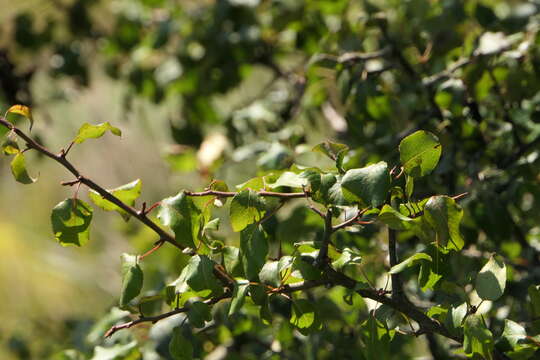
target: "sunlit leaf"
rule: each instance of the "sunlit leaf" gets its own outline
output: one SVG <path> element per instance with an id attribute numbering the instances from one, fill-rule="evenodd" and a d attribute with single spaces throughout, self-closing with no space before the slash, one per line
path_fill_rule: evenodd
<path id="1" fill-rule="evenodd" d="M 487 263 L 483 267 L 478 274 L 476 278 L 476 289 L 478 296 L 484 300 L 495 301 L 503 295 L 506 283 L 506 266 L 502 260 L 495 256 L 491 256 Z"/>
<path id="2" fill-rule="evenodd" d="M 140 179 L 137 180 L 113 189 L 106 189 L 109 193 L 117 198 L 127 205 L 132 206 L 135 204 L 135 200 L 140 196 L 141 192 L 141 188 L 142 184 Z M 106 211 L 117 211 L 124 216 L 129 216 L 126 212 L 117 205 L 103 198 L 100 194 L 93 190 L 89 188 L 89 197 L 95 205 Z"/>
<path id="3" fill-rule="evenodd" d="M 32 178 L 28 173 L 26 167 L 26 163 L 24 155 L 22 152 L 18 152 L 10 163 L 12 173 L 16 181 L 25 184 L 29 184 L 34 183 L 37 179 Z"/>
<path id="4" fill-rule="evenodd" d="M 104 135 L 108 131 L 117 136 L 121 136 L 121 130 L 113 126 L 108 122 L 107 122 L 96 125 L 94 125 L 87 123 L 83 124 L 80 128 L 77 135 L 74 139 L 74 143 L 80 144 L 81 143 L 88 139 L 98 138 Z"/>
<path id="5" fill-rule="evenodd" d="M 350 265 L 357 265 L 361 263 L 361 257 L 359 253 L 349 248 L 345 248 L 342 252 L 339 258 L 333 262 L 332 261 L 332 266 L 335 270 L 340 271 L 341 271 L 346 267 Z"/>
<path id="6" fill-rule="evenodd" d="M 89 238 L 89 227 L 92 219 L 93 209 L 86 203 L 78 199 L 66 199 L 53 208 L 51 216 L 52 227 L 57 241 L 63 246 L 70 245 L 82 246 L 82 245 L 86 244 Z"/>
<path id="7" fill-rule="evenodd" d="M 235 232 L 241 231 L 249 225 L 262 219 L 265 211 L 265 202 L 263 198 L 258 195 L 254 190 L 246 189 L 236 194 L 233 198 L 230 207 L 230 219 L 232 227 Z"/>
<path id="8" fill-rule="evenodd" d="M 341 180 L 341 186 L 362 200 L 366 205 L 376 207 L 382 204 L 386 199 L 390 184 L 390 178 L 386 162 L 381 162 L 359 169 L 352 169 L 347 171 Z"/>
<path id="9" fill-rule="evenodd" d="M 247 292 L 249 285 L 248 281 L 242 284 L 238 283 L 236 284 L 233 293 L 228 315 L 232 315 L 238 312 L 242 307 L 244 303 Z"/>
<path id="10" fill-rule="evenodd" d="M 431 133 L 420 130 L 408 136 L 402 140 L 399 146 L 400 157 L 405 173 L 415 178 L 421 177 L 427 175 L 436 167 L 440 157 L 442 148 L 440 143 L 437 137 Z"/>
<path id="11" fill-rule="evenodd" d="M 32 129 L 34 121 L 33 118 L 31 110 L 28 106 L 18 104 L 12 106 L 6 111 L 5 116 L 7 119 L 7 115 L 11 113 L 18 114 L 23 116 L 29 120 L 30 124 L 30 130 Z"/>
<path id="12" fill-rule="evenodd" d="M 317 145 L 311 151 L 319 152 L 325 155 L 331 159 L 335 161 L 337 169 L 342 173 L 344 172 L 342 166 L 344 157 L 348 153 L 349 149 L 346 145 L 329 141 L 325 141 Z"/>

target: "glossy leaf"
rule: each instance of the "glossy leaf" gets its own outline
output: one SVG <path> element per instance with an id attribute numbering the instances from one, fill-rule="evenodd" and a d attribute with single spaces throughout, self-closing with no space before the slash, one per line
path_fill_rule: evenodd
<path id="1" fill-rule="evenodd" d="M 377 207 L 385 202 L 390 185 L 390 178 L 386 162 L 380 162 L 360 169 L 351 169 L 346 172 L 341 181 L 342 187 L 344 188 L 359 198 L 368 206 Z"/>
<path id="2" fill-rule="evenodd" d="M 157 216 L 164 226 L 168 226 L 174 231 L 176 240 L 181 244 L 185 246 L 194 248 L 199 242 L 200 234 L 205 222 L 205 216 L 202 210 L 197 207 L 192 198 L 188 196 L 187 197 L 183 191 L 175 196 L 164 199 L 161 201 Z"/>
<path id="3" fill-rule="evenodd" d="M 230 207 L 230 219 L 232 227 L 235 232 L 241 231 L 249 225 L 262 219 L 265 212 L 265 202 L 263 198 L 258 195 L 254 190 L 246 189 L 236 194 L 233 198 Z"/>
<path id="4" fill-rule="evenodd" d="M 252 281 L 258 281 L 258 275 L 265 263 L 268 252 L 268 242 L 266 234 L 260 225 L 256 224 L 252 224 L 243 230 L 240 235 L 240 257 L 243 265 L 246 278 Z"/>
<path id="5" fill-rule="evenodd" d="M 177 327 L 173 330 L 171 339 L 169 343 L 169 348 L 168 346 L 169 353 L 173 360 L 189 360 L 193 359 L 193 344 L 189 341 L 182 335 L 180 327 Z"/>
<path id="6" fill-rule="evenodd" d="M 29 184 L 34 183 L 37 179 L 32 178 L 28 173 L 26 167 L 26 163 L 24 155 L 22 152 L 18 152 L 10 163 L 12 173 L 16 181 L 25 184 Z"/>
<path id="7" fill-rule="evenodd" d="M 228 273 L 229 273 L 233 276 L 243 276 L 243 270 L 240 255 L 240 249 L 236 247 L 230 246 L 225 246 L 222 253 L 223 259 L 223 264 Z"/>
<path id="8" fill-rule="evenodd" d="M 438 245 L 448 249 L 459 250 L 463 247 L 464 241 L 461 236 L 459 227 L 463 215 L 463 211 L 459 205 L 451 198 L 447 196 L 434 196 L 429 199 L 424 208 L 424 216 L 427 222 L 435 231 L 437 236 L 435 240 Z"/>
<path id="9" fill-rule="evenodd" d="M 335 161 L 337 169 L 341 172 L 344 172 L 342 166 L 344 157 L 350 149 L 346 145 L 329 141 L 325 141 L 317 145 L 311 151 L 319 152 L 327 156 L 331 159 Z"/>
<path id="10" fill-rule="evenodd" d="M 13 139 L 9 137 L 7 137 L 5 141 L 2 144 L 2 150 L 5 155 L 15 155 L 19 153 L 20 151 L 19 147 L 15 139 Z"/>
<path id="11" fill-rule="evenodd" d="M 502 260 L 495 256 L 491 256 L 489 260 L 479 272 L 476 278 L 476 289 L 478 296 L 484 300 L 494 301 L 500 298 L 504 293 L 506 282 L 506 266 Z"/>
<path id="12" fill-rule="evenodd" d="M 7 115 L 11 113 L 21 115 L 28 119 L 30 123 L 30 130 L 32 129 L 34 121 L 31 109 L 27 106 L 18 104 L 12 106 L 6 111 L 5 116 L 7 119 Z"/>
<path id="13" fill-rule="evenodd" d="M 79 129 L 77 136 L 73 139 L 74 143 L 78 144 L 82 143 L 88 139 L 98 138 L 104 135 L 108 131 L 117 136 L 122 136 L 121 130 L 113 126 L 109 122 L 105 122 L 100 124 L 94 125 L 87 123 L 83 124 Z"/>
<path id="14" fill-rule="evenodd" d="M 273 286 L 274 287 L 278 287 L 280 283 L 280 270 L 278 261 L 272 261 L 270 262 L 266 262 L 259 273 L 259 278 L 261 283 Z"/>
<path id="15" fill-rule="evenodd" d="M 129 303 L 132 300 L 140 294 L 143 284 L 143 273 L 138 263 L 138 257 L 133 255 L 126 254 L 122 254 L 121 258 L 122 262 L 122 288 L 119 303 L 121 308 L 125 308 Z"/>
<path id="16" fill-rule="evenodd" d="M 345 268 L 350 265 L 357 265 L 361 263 L 361 257 L 359 253 L 349 248 L 345 248 L 337 260 L 336 260 L 332 263 L 332 267 L 337 271 L 341 271 Z"/>
<path id="17" fill-rule="evenodd" d="M 414 220 L 402 214 L 394 209 L 389 205 L 385 204 L 379 213 L 377 219 L 392 229 L 397 230 L 406 230 L 412 226 L 411 222 Z"/>
<path id="18" fill-rule="evenodd" d="M 270 188 L 276 188 L 284 186 L 295 188 L 301 188 L 307 185 L 309 180 L 300 174 L 295 174 L 297 173 L 287 171 L 281 174 L 279 178 L 274 183 L 269 185 Z"/>
<path id="19" fill-rule="evenodd" d="M 427 261 L 431 262 L 432 260 L 431 256 L 425 253 L 416 253 L 410 257 L 398 264 L 397 264 L 390 269 L 389 273 L 392 274 L 396 274 L 401 272 L 408 268 L 413 267 L 425 261 Z"/>
<path id="20" fill-rule="evenodd" d="M 57 241 L 63 246 L 72 245 L 81 246 L 87 243 L 89 236 L 89 227 L 92 219 L 93 209 L 86 203 L 78 199 L 66 199 L 54 207 L 52 211 L 51 218 L 53 232 Z"/>
<path id="21" fill-rule="evenodd" d="M 436 136 L 429 132 L 420 130 L 408 136 L 401 141 L 399 146 L 400 158 L 402 164 L 404 168 L 405 173 L 415 178 L 419 178 L 428 174 L 437 166 L 442 150 L 441 144 Z"/>
<path id="22" fill-rule="evenodd" d="M 527 334 L 525 328 L 517 323 L 509 319 L 505 319 L 505 325 L 504 330 L 499 341 L 498 342 L 497 347 L 502 346 L 506 350 L 512 350 L 516 348 L 520 344 L 524 342 L 527 338 Z"/>

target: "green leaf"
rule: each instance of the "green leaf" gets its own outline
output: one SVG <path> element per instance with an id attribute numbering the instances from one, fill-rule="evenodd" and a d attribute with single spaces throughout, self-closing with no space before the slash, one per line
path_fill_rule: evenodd
<path id="1" fill-rule="evenodd" d="M 122 286 L 119 304 L 121 308 L 125 308 L 129 303 L 132 300 L 140 294 L 143 284 L 143 273 L 138 263 L 138 257 L 134 255 L 122 254 L 121 258 L 122 266 Z"/>
<path id="2" fill-rule="evenodd" d="M 506 267 L 503 261 L 495 256 L 491 256 L 489 260 L 479 272 L 476 279 L 476 289 L 478 296 L 484 300 L 495 301 L 503 295 L 505 289 L 506 279 Z"/>
<path id="3" fill-rule="evenodd" d="M 243 270 L 241 261 L 240 256 L 240 249 L 236 247 L 230 246 L 225 246 L 222 253 L 223 259 L 223 264 L 228 273 L 234 276 L 243 276 Z"/>
<path id="4" fill-rule="evenodd" d="M 204 228 L 205 218 L 202 210 L 197 207 L 192 198 L 188 196 L 182 191 L 175 196 L 164 199 L 161 202 L 157 216 L 160 221 L 164 226 L 168 226 L 174 231 L 176 240 L 181 244 L 187 247 L 195 248 L 199 242 L 202 229 Z"/>
<path id="5" fill-rule="evenodd" d="M 292 312 L 291 316 L 290 323 L 300 329 L 309 329 L 316 324 L 316 309 L 314 305 L 310 301 L 303 299 L 299 299 L 292 302 Z"/>
<path id="6" fill-rule="evenodd" d="M 360 254 L 353 250 L 349 248 L 345 248 L 338 259 L 333 262 L 332 265 L 333 268 L 338 271 L 342 271 L 344 268 L 350 265 L 357 265 L 361 263 L 361 258 Z"/>
<path id="7" fill-rule="evenodd" d="M 344 172 L 342 167 L 343 159 L 349 150 L 348 146 L 342 144 L 329 141 L 325 141 L 317 145 L 312 149 L 312 151 L 321 153 L 327 156 L 331 159 L 335 161 L 336 167 L 340 173 Z"/>
<path id="8" fill-rule="evenodd" d="M 52 211 L 51 218 L 53 232 L 57 241 L 63 246 L 72 245 L 81 246 L 87 243 L 89 236 L 89 228 L 92 218 L 93 210 L 88 204 L 81 200 L 77 199 L 66 199 L 54 207 Z"/>
<path id="9" fill-rule="evenodd" d="M 207 293 L 212 296 L 220 296 L 223 292 L 223 288 L 219 280 L 215 276 L 213 271 L 215 264 L 211 259 L 204 255 L 194 255 L 190 260 L 186 266 L 185 276 L 185 280 L 188 286 L 195 291 Z"/>
<path id="10" fill-rule="evenodd" d="M 432 133 L 420 130 L 408 136 L 401 141 L 399 146 L 400 158 L 402 164 L 404 168 L 405 173 L 415 178 L 419 178 L 428 174 L 437 166 L 441 153 L 442 149 L 441 145 L 437 137 Z"/>
<path id="11" fill-rule="evenodd" d="M 212 318 L 209 305 L 203 302 L 197 301 L 189 305 L 189 309 L 187 313 L 187 316 L 191 325 L 197 328 L 201 328 L 204 327 L 205 323 L 212 320 Z"/>
<path id="12" fill-rule="evenodd" d="M 22 152 L 18 152 L 14 158 L 11 162 L 11 170 L 15 180 L 21 183 L 25 184 L 29 184 L 34 183 L 37 179 L 31 178 L 26 169 L 26 165 L 25 158 Z"/>
<path id="13" fill-rule="evenodd" d="M 249 285 L 248 281 L 247 283 L 239 284 L 235 284 L 235 288 L 234 288 L 231 302 L 228 315 L 230 316 L 236 313 L 240 310 L 244 303 L 247 292 Z"/>
<path id="14" fill-rule="evenodd" d="M 346 172 L 341 181 L 342 187 L 344 188 L 362 200 L 366 205 L 376 207 L 384 203 L 390 186 L 390 178 L 386 161 L 381 161 L 381 162 L 359 169 L 351 169 Z"/>
<path id="15" fill-rule="evenodd" d="M 446 327 L 455 335 L 460 335 L 463 320 L 467 314 L 467 303 L 463 303 L 456 307 L 451 307 L 448 311 L 445 321 Z"/>
<path id="16" fill-rule="evenodd" d="M 7 137 L 5 141 L 1 145 L 3 153 L 6 155 L 15 155 L 21 152 L 20 151 L 20 150 L 16 140 L 9 137 Z"/>
<path id="17" fill-rule="evenodd" d="M 135 204 L 135 200 L 140 196 L 141 192 L 141 180 L 137 178 L 137 180 L 113 189 L 107 189 L 107 192 L 111 194 L 116 197 L 124 203 L 132 207 Z M 93 203 L 102 209 L 106 211 L 117 211 L 126 218 L 130 217 L 126 212 L 115 204 L 107 200 L 94 190 L 90 189 L 88 194 Z"/>
<path id="18" fill-rule="evenodd" d="M 405 176 L 406 183 L 405 186 L 406 194 L 408 199 L 410 199 L 413 193 L 414 189 L 414 179 L 412 176 L 406 175 Z"/>
<path id="19" fill-rule="evenodd" d="M 397 230 L 406 230 L 411 228 L 413 219 L 406 216 L 397 211 L 389 205 L 385 204 L 379 213 L 377 219 L 392 229 Z"/>
<path id="20" fill-rule="evenodd" d="M 527 334 L 525 328 L 517 323 L 509 319 L 505 319 L 505 325 L 504 330 L 501 337 L 497 343 L 497 347 L 501 348 L 505 351 L 513 350 L 523 343 L 527 338 Z"/>
<path id="21" fill-rule="evenodd" d="M 108 122 L 107 122 L 96 125 L 94 125 L 87 123 L 83 124 L 80 128 L 77 135 L 72 142 L 79 144 L 84 142 L 85 140 L 93 138 L 98 138 L 104 135 L 108 131 L 117 136 L 121 136 L 121 130 L 113 126 Z"/>
<path id="22" fill-rule="evenodd" d="M 244 268 L 244 272 L 247 278 L 251 281 L 259 281 L 258 275 L 266 262 L 266 257 L 268 253 L 268 242 L 266 234 L 260 225 L 256 224 L 252 224 L 243 230 L 240 235 L 240 257 Z"/>
<path id="23" fill-rule="evenodd" d="M 463 348 L 466 354 L 471 355 L 477 354 L 484 357 L 485 359 L 492 360 L 493 342 L 493 337 L 491 332 L 485 326 L 480 316 L 475 314 L 472 314 L 467 317 L 464 324 L 464 337 Z"/>
<path id="24" fill-rule="evenodd" d="M 129 343 L 125 344 L 118 344 L 108 347 L 96 346 L 94 350 L 94 354 L 91 360 L 108 360 L 125 359 L 130 358 L 133 354 L 135 359 L 141 355 L 135 355 L 138 353 L 137 346 L 137 342 L 138 341 L 134 340 Z"/>
<path id="25" fill-rule="evenodd" d="M 10 107 L 6 112 L 4 117 L 7 118 L 8 114 L 12 113 L 24 116 L 25 117 L 29 120 L 30 124 L 30 131 L 32 130 L 33 124 L 34 122 L 31 110 L 28 106 L 18 104 Z"/>
<path id="26" fill-rule="evenodd" d="M 280 274 L 279 261 L 272 261 L 270 262 L 266 262 L 259 273 L 259 278 L 261 283 L 277 287 L 279 286 L 281 281 Z"/>
<path id="27" fill-rule="evenodd" d="M 396 274 L 401 272 L 408 268 L 413 267 L 426 261 L 432 262 L 432 257 L 425 253 L 417 253 L 412 256 L 401 262 L 401 263 L 397 264 L 390 269 L 389 274 Z"/>
<path id="28" fill-rule="evenodd" d="M 390 343 L 395 333 L 395 330 L 390 330 L 372 315 L 370 315 L 366 321 L 361 326 L 363 338 L 366 348 L 364 351 L 365 358 L 368 360 L 385 360 L 390 358 Z"/>
<path id="29" fill-rule="evenodd" d="M 189 360 L 193 359 L 193 347 L 190 341 L 189 341 L 182 335 L 180 327 L 177 327 L 173 330 L 171 339 L 169 343 L 169 353 L 173 360 Z"/>
<path id="30" fill-rule="evenodd" d="M 230 219 L 232 227 L 235 232 L 241 231 L 249 225 L 262 219 L 265 211 L 265 202 L 263 198 L 259 196 L 256 192 L 250 189 L 246 189 L 237 193 L 233 198 L 230 207 Z"/>
<path id="31" fill-rule="evenodd" d="M 293 172 L 288 172 L 288 171 L 281 174 L 277 180 L 273 184 L 269 184 L 269 187 L 273 189 L 278 187 L 285 186 L 295 188 L 302 188 L 308 184 L 308 179 L 301 174 L 297 174 Z"/>
<path id="32" fill-rule="evenodd" d="M 424 208 L 424 217 L 427 222 L 436 232 L 437 236 L 436 243 L 444 248 L 456 250 L 460 250 L 463 246 L 464 242 L 461 236 L 459 228 L 461 220 L 463 216 L 463 211 L 459 205 L 451 198 L 447 196 L 434 196 L 429 199 Z"/>

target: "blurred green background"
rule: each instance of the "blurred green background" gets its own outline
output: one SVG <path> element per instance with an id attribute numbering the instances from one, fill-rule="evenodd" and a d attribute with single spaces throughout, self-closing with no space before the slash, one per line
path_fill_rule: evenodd
<path id="1" fill-rule="evenodd" d="M 407 134 L 419 128 L 436 132 L 443 144 L 443 157 L 435 176 L 417 182 L 418 198 L 436 193 L 455 195 L 466 190 L 464 232 L 474 264 L 463 271 L 478 268 L 483 255 L 499 249 L 515 266 L 516 275 L 508 305 L 520 320 L 527 318 L 525 308 L 514 303 L 525 297 L 527 285 L 539 283 L 538 259 L 540 202 L 538 147 L 540 143 L 540 52 L 538 2 L 515 0 L 383 0 L 363 1 L 237 0 L 195 1 L 151 0 L 0 0 L 0 110 L 17 103 L 31 105 L 36 121 L 33 134 L 49 148 L 57 150 L 67 145 L 82 123 L 110 122 L 123 130 L 122 140 L 109 135 L 73 148 L 69 158 L 98 183 L 111 189 L 140 177 L 144 186 L 141 199 L 151 204 L 184 188 L 201 189 L 215 177 L 236 185 L 260 172 L 289 167 L 293 159 L 302 165 L 331 165 L 308 151 L 311 146 L 328 137 L 348 144 L 352 150 L 344 164 L 349 168 L 384 159 L 397 164 L 397 143 Z M 8 160 L 0 161 L 0 319 L 0 359 L 42 359 L 64 348 L 87 349 L 100 342 L 98 335 L 89 340 L 87 334 L 95 322 L 116 304 L 120 287 L 119 255 L 123 252 L 142 253 L 157 239 L 133 222 L 125 224 L 119 216 L 96 211 L 89 244 L 84 249 L 56 245 L 49 222 L 51 208 L 74 192 L 58 183 L 70 179 L 62 168 L 31 153 L 28 157 L 30 175 L 39 176 L 37 183 L 26 187 L 12 181 Z M 165 247 L 158 257 L 148 257 L 149 291 L 176 277 L 177 255 Z M 332 343 L 305 352 L 307 358 L 332 355 Z M 456 61 L 475 58 L 453 74 L 443 73 Z M 411 348 L 399 343 L 410 354 L 428 347 L 422 339 Z M 364 235 L 371 247 L 381 236 L 375 231 Z M 445 75 L 427 84 L 433 74 Z"/>

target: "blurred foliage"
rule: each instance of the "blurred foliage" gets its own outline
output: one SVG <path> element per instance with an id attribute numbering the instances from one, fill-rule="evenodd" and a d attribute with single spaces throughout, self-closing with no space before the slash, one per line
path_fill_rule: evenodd
<path id="1" fill-rule="evenodd" d="M 483 312 L 491 314 L 489 328 L 495 334 L 503 333 L 505 317 L 519 322 L 535 334 L 540 330 L 535 318 L 540 312 L 529 306 L 535 294 L 528 286 L 539 284 L 540 210 L 539 164 L 540 126 L 540 73 L 539 3 L 535 1 L 505 0 L 432 1 L 258 0 L 180 1 L 155 0 L 77 1 L 59 0 L 35 3 L 35 8 L 22 7 L 0 27 L 0 99 L 5 109 L 21 102 L 44 114 L 50 101 L 70 96 L 60 85 L 51 94 L 35 94 L 30 90 L 36 74 L 46 73 L 61 84 L 66 80 L 79 89 L 95 86 L 95 73 L 104 72 L 114 80 L 127 85 L 122 101 L 122 114 L 136 111 L 135 99 L 144 98 L 166 107 L 166 117 L 152 119 L 159 126 L 167 126 L 172 140 L 165 157 L 173 170 L 205 177 L 217 176 L 235 184 L 245 180 L 239 175 L 262 175 L 270 171 L 289 169 L 292 163 L 323 167 L 332 165 L 305 150 L 323 138 L 335 138 L 352 148 L 342 160 L 343 171 L 384 160 L 393 166 L 399 164 L 398 143 L 408 134 L 422 128 L 438 135 L 444 150 L 434 175 L 414 181 L 414 195 L 419 201 L 433 194 L 470 193 L 461 203 L 465 211 L 462 226 L 465 244 L 464 256 L 449 259 L 451 279 L 464 287 L 467 298 L 475 296 L 469 284 L 494 250 L 503 256 L 508 267 L 508 282 L 504 299 L 484 305 Z M 214 326 L 195 333 L 184 323 L 179 331 L 194 344 L 195 355 L 225 352 L 228 358 L 359 358 L 363 344 L 358 324 L 367 320 L 363 301 L 354 294 L 351 307 L 341 300 L 345 290 L 337 288 L 314 293 L 312 299 L 322 311 L 324 330 L 304 337 L 288 323 L 290 308 L 278 299 L 271 306 L 284 317 L 275 317 L 271 327 L 263 326 L 255 306 L 228 318 L 227 307 L 216 306 Z M 100 334 L 126 314 L 114 309 L 89 332 L 72 341 L 71 346 L 91 355 L 94 345 L 109 347 L 94 351 L 94 359 L 137 358 L 142 351 L 148 359 L 168 356 L 167 343 L 177 323 L 157 324 L 148 332 L 136 328 L 104 342 Z M 311 241 L 323 232 L 316 216 L 305 209 L 291 207 L 288 216 L 264 224 L 272 241 L 283 241 L 284 251 L 293 252 L 290 234 L 297 235 L 294 241 Z M 361 251 L 368 279 L 386 279 L 380 249 L 385 243 L 377 228 L 367 227 L 356 233 L 339 233 L 334 240 L 339 249 L 352 244 Z M 419 348 L 427 347 L 436 359 L 448 344 L 437 340 L 397 336 L 389 344 L 388 358 L 412 358 Z M 188 260 L 183 254 L 167 260 L 144 262 L 145 288 L 149 295 L 162 288 L 172 265 L 180 271 Z M 30 354 L 31 339 L 20 334 L 0 338 L 19 359 L 45 357 L 46 347 L 39 354 Z M 400 254 L 410 254 L 418 251 L 410 233 L 402 232 L 399 239 Z M 424 301 L 440 302 L 433 292 L 416 290 L 414 281 L 407 281 L 406 288 Z M 458 306 L 465 298 L 443 282 L 445 302 Z M 146 248 L 137 239 L 139 229 L 130 229 L 138 251 Z M 61 359 L 81 359 L 74 351 L 57 356 Z M 403 273 L 414 280 L 414 273 Z M 145 344 L 140 348 L 132 340 Z"/>

